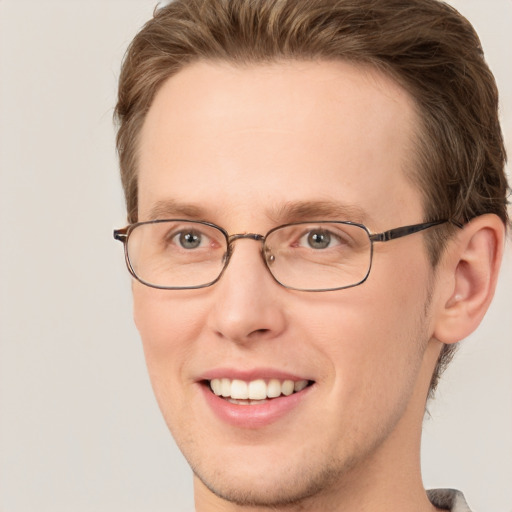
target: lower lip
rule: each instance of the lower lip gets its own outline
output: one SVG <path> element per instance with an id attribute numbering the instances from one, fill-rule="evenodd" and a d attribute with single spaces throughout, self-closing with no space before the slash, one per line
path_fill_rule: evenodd
<path id="1" fill-rule="evenodd" d="M 241 428 L 254 429 L 263 427 L 271 424 L 277 421 L 284 416 L 290 414 L 299 406 L 302 401 L 310 392 L 313 386 L 309 386 L 303 390 L 288 396 L 283 396 L 271 399 L 264 403 L 252 405 L 242 405 L 234 404 L 225 399 L 214 394 L 210 389 L 208 385 L 201 384 L 202 391 L 207 402 L 214 413 L 220 420 L 233 426 Z"/>

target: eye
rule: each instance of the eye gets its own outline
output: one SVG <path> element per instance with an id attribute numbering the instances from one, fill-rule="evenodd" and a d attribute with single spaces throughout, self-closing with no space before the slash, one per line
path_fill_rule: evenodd
<path id="1" fill-rule="evenodd" d="M 325 249 L 331 247 L 335 245 L 339 245 L 340 241 L 338 237 L 328 231 L 320 229 L 312 230 L 308 232 L 301 237 L 299 241 L 299 245 L 305 245 L 313 249 Z"/>
<path id="2" fill-rule="evenodd" d="M 177 245 L 185 249 L 189 250 L 196 249 L 203 246 L 207 244 L 208 238 L 198 231 L 192 230 L 178 232 L 174 235 L 172 241 Z"/>

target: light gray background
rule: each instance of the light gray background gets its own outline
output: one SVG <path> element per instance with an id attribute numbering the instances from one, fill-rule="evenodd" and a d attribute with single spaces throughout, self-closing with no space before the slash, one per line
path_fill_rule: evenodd
<path id="1" fill-rule="evenodd" d="M 114 135 L 111 120 L 120 60 L 130 39 L 153 11 L 154 0 L 92 0 L 0 1 L 0 512 L 179 511 L 192 509 L 191 473 L 170 438 L 156 405 L 147 378 L 140 343 L 131 318 L 130 281 L 123 262 L 121 245 L 111 239 L 112 228 L 124 225 L 125 217 L 114 149 Z M 509 246 L 496 299 L 482 327 L 466 342 L 442 383 L 437 400 L 430 405 L 423 450 L 425 485 L 462 488 L 475 511 L 512 512 L 512 258 Z M 460 0 L 452 2 L 475 24 L 502 92 L 502 117 L 508 148 L 512 154 L 512 0 Z"/>

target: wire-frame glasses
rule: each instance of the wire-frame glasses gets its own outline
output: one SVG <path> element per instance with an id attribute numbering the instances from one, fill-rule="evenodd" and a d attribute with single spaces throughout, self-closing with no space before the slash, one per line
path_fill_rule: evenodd
<path id="1" fill-rule="evenodd" d="M 210 222 L 175 219 L 165 219 L 135 223 L 114 232 L 114 238 L 124 243 L 126 264 L 133 277 L 147 286 L 169 290 L 201 288 L 211 286 L 219 280 L 227 266 L 234 251 L 234 242 L 240 239 L 250 239 L 260 242 L 262 260 L 275 280 L 281 285 L 290 289 L 315 292 L 339 290 L 360 285 L 368 278 L 372 264 L 374 242 L 385 242 L 415 233 L 448 222 L 447 219 L 399 227 L 381 233 L 373 234 L 362 224 L 346 221 L 315 221 L 291 223 L 273 228 L 265 235 L 251 233 L 230 235 L 222 228 Z"/>

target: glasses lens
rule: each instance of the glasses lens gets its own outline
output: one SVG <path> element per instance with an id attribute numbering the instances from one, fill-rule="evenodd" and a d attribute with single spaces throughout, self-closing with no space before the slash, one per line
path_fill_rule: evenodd
<path id="1" fill-rule="evenodd" d="M 127 258 L 132 271 L 139 280 L 151 286 L 166 288 L 190 288 L 203 286 L 211 283 L 217 279 L 223 269 L 227 246 L 226 239 L 222 231 L 212 226 L 198 222 L 180 221 L 158 221 L 136 225 L 129 235 L 127 245 Z"/>
<path id="2" fill-rule="evenodd" d="M 370 269 L 371 259 L 371 242 L 367 231 L 361 226 L 355 224 L 335 222 L 325 222 L 323 223 L 303 223 L 291 225 L 276 229 L 267 236 L 264 250 L 269 269 L 277 281 L 287 287 L 301 290 L 318 291 L 343 288 L 356 285 L 365 280 Z"/>

